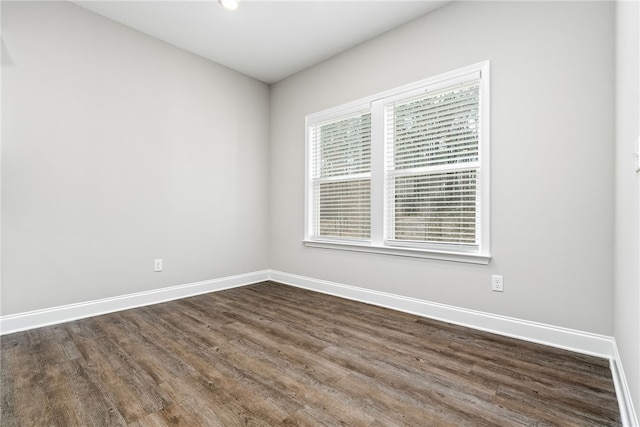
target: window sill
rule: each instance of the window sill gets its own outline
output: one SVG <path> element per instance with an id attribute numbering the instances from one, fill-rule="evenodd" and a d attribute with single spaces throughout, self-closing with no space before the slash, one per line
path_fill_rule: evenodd
<path id="1" fill-rule="evenodd" d="M 487 255 L 453 252 L 429 250 L 403 247 L 377 246 L 373 246 L 369 244 L 334 242 L 310 240 L 303 240 L 303 244 L 308 247 L 343 250 L 361 252 L 398 256 L 421 258 L 448 261 L 467 263 L 484 265 L 488 265 L 491 259 L 491 255 Z"/>

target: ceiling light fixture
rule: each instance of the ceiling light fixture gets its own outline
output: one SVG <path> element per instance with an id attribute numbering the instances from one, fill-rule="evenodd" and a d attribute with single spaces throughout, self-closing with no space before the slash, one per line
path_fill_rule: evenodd
<path id="1" fill-rule="evenodd" d="M 219 0 L 220 5 L 226 9 L 229 10 L 233 10 L 237 9 L 238 5 L 238 0 Z"/>

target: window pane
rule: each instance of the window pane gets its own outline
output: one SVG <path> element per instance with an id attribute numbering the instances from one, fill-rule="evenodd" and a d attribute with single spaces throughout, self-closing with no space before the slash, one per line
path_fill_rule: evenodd
<path id="1" fill-rule="evenodd" d="M 319 205 L 318 216 L 319 236 L 330 237 L 342 237 L 360 239 L 368 239 L 370 235 L 370 179 L 318 183 Z"/>
<path id="2" fill-rule="evenodd" d="M 476 169 L 452 172 L 415 175 L 396 177 L 394 184 L 395 195 L 394 230 L 394 240 L 458 244 L 476 244 L 477 238 L 476 224 L 477 220 L 477 209 L 476 196 L 477 174 Z"/>
<path id="3" fill-rule="evenodd" d="M 319 176 L 323 178 L 369 172 L 371 157 L 371 114 L 367 113 L 319 126 L 317 137 L 319 141 L 319 165 L 320 171 Z"/>
<path id="4" fill-rule="evenodd" d="M 479 107 L 479 83 L 474 83 L 434 94 L 426 95 L 416 99 L 395 104 L 393 114 L 394 124 L 393 143 L 394 168 L 399 169 L 414 168 L 418 167 L 478 161 Z"/>

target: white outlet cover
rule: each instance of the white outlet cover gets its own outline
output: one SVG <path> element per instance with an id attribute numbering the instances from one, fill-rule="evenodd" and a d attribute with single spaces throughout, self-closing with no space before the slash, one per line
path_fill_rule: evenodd
<path id="1" fill-rule="evenodd" d="M 492 275 L 492 290 L 498 292 L 503 292 L 504 290 L 504 285 L 503 276 L 497 275 Z"/>

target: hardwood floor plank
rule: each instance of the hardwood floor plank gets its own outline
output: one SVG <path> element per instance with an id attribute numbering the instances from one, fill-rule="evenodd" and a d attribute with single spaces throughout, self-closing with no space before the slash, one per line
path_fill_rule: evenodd
<path id="1" fill-rule="evenodd" d="M 117 409 L 128 423 L 151 413 L 155 412 L 165 406 L 167 399 L 163 392 L 154 386 L 155 383 L 134 360 L 115 344 L 101 329 L 95 319 L 87 319 L 82 321 L 71 322 L 67 324 L 68 329 L 73 336 L 75 344 L 85 360 L 88 377 L 101 388 L 103 393 L 109 396 L 114 400 Z M 109 315 L 113 318 L 118 315 Z"/>
<path id="2" fill-rule="evenodd" d="M 198 339 L 198 334 L 184 334 L 180 318 L 170 324 L 155 314 L 147 316 L 138 312 L 128 312 L 124 316 L 130 316 L 138 326 L 153 338 L 164 344 L 169 351 L 185 363 L 192 367 L 198 374 L 217 384 L 222 384 L 225 393 L 250 407 L 264 419 L 277 423 L 284 419 L 289 412 L 299 409 L 300 405 L 257 379 L 252 375 L 250 370 L 242 370 L 230 360 L 220 355 L 219 349 L 228 345 L 225 337 L 221 335 L 209 346 Z M 173 339 L 166 339 L 167 332 Z"/>
<path id="3" fill-rule="evenodd" d="M 50 366 L 50 375 L 46 380 L 48 395 L 54 397 L 49 399 L 59 415 L 57 418 L 60 426 L 125 426 L 126 422 L 110 397 L 104 395 L 98 386 L 89 380 L 84 361 L 79 359 Z"/>
<path id="4" fill-rule="evenodd" d="M 3 390 L 7 387 L 12 393 L 3 401 L 2 426 L 20 426 L 24 423 L 20 420 L 28 420 L 31 425 L 57 425 L 49 400 L 44 388 L 43 374 L 38 365 L 37 356 L 37 350 L 40 344 L 41 331 L 36 330 L 17 333 L 18 337 L 8 350 L 2 344 L 2 353 L 8 352 L 3 359 L 2 370 L 8 373 L 2 376 L 5 381 L 2 385 Z"/>
<path id="5" fill-rule="evenodd" d="M 520 390 L 505 388 L 500 388 L 495 399 L 498 405 L 508 405 L 516 410 L 537 420 L 544 425 L 581 426 L 591 426 L 596 427 L 605 426 L 620 425 L 619 417 L 610 418 L 603 414 L 593 417 L 585 416 L 580 410 L 580 402 L 576 408 L 567 409 L 545 398 L 538 398 L 535 393 L 524 392 Z"/>
<path id="6" fill-rule="evenodd" d="M 450 352 L 444 358 L 442 352 L 433 352 L 431 348 L 433 345 L 432 341 L 425 341 L 429 344 L 419 346 L 417 350 L 421 351 L 421 357 L 415 357 L 416 347 L 411 344 L 416 339 L 402 334 L 398 339 L 396 331 L 389 335 L 383 328 L 369 327 L 372 322 L 362 325 L 353 321 L 353 316 L 349 316 L 349 326 L 335 325 L 329 330 L 321 332 L 315 331 L 322 339 L 341 345 L 347 344 L 351 347 L 359 349 L 366 352 L 374 345 L 379 353 L 384 349 L 384 358 L 387 362 L 392 361 L 400 365 L 406 364 L 406 359 L 411 359 L 412 364 L 429 364 L 429 372 L 442 372 L 445 376 L 454 377 L 467 388 L 474 388 L 485 393 L 487 398 L 492 398 L 497 386 L 480 383 L 467 374 L 473 365 L 465 359 L 457 359 L 455 352 Z M 308 315 L 310 312 L 326 321 L 331 319 L 332 313 L 323 311 L 317 312 L 312 309 L 305 307 L 305 313 L 300 313 Z M 297 308 L 288 306 L 276 315 L 284 316 Z M 374 307 L 375 311 L 383 312 L 387 309 L 381 309 Z M 420 367 L 414 373 L 420 374 Z M 281 310 L 281 305 L 274 310 Z M 413 316 L 414 323 L 417 318 Z"/>
<path id="7" fill-rule="evenodd" d="M 123 316 L 111 316 L 107 318 L 96 318 L 96 321 L 109 337 L 125 352 L 138 363 L 141 369 L 152 378 L 158 384 L 166 381 L 168 377 L 183 376 L 196 371 L 192 367 L 166 349 L 161 338 L 150 338 L 132 322 L 128 322 Z"/>
<path id="8" fill-rule="evenodd" d="M 406 425 L 410 426 L 425 425 L 455 426 L 454 421 L 447 421 L 447 415 L 439 411 L 434 407 L 426 407 L 420 402 L 395 388 L 379 382 L 372 386 L 372 379 L 364 374 L 352 373 L 336 385 L 346 392 L 350 392 L 368 401 L 370 405 L 376 408 L 375 421 L 384 425 Z"/>
<path id="9" fill-rule="evenodd" d="M 328 383 L 321 382 L 309 375 L 309 371 L 299 369 L 301 365 L 297 364 L 298 369 L 292 371 L 288 362 L 252 341 L 250 337 L 244 337 L 230 342 L 231 347 L 237 350 L 235 357 L 241 358 L 241 353 L 247 355 L 246 363 L 259 366 L 260 371 L 267 377 L 272 379 L 275 387 L 281 390 L 286 390 L 287 395 L 301 402 L 310 409 L 319 410 L 319 414 L 336 424 L 343 423 L 350 426 L 364 426 L 373 420 L 362 405 L 348 393 L 343 393 L 333 387 Z"/>
<path id="10" fill-rule="evenodd" d="M 229 318 L 241 323 L 245 323 L 261 329 L 268 334 L 287 341 L 293 345 L 305 348 L 311 351 L 319 351 L 333 344 L 333 341 L 318 338 L 314 328 L 309 328 L 305 325 L 301 325 L 291 322 L 283 323 L 283 318 L 275 303 L 271 307 L 267 307 L 257 310 L 250 300 L 244 301 L 240 300 L 238 301 L 230 301 L 228 304 L 231 309 L 228 314 Z M 322 325 L 318 324 L 316 328 L 322 328 Z"/>
<path id="11" fill-rule="evenodd" d="M 166 407 L 155 413 L 149 415 L 130 424 L 131 427 L 166 427 L 164 426 L 188 427 L 202 425 L 207 421 L 188 411 L 179 404 L 175 403 Z"/>
<path id="12" fill-rule="evenodd" d="M 608 360 L 508 338 L 366 304 L 270 282 L 256 284 L 0 337 L 2 405 L 0 415 L 1 426 L 323 426 L 529 426 L 534 425 L 619 426 L 620 418 Z"/>

